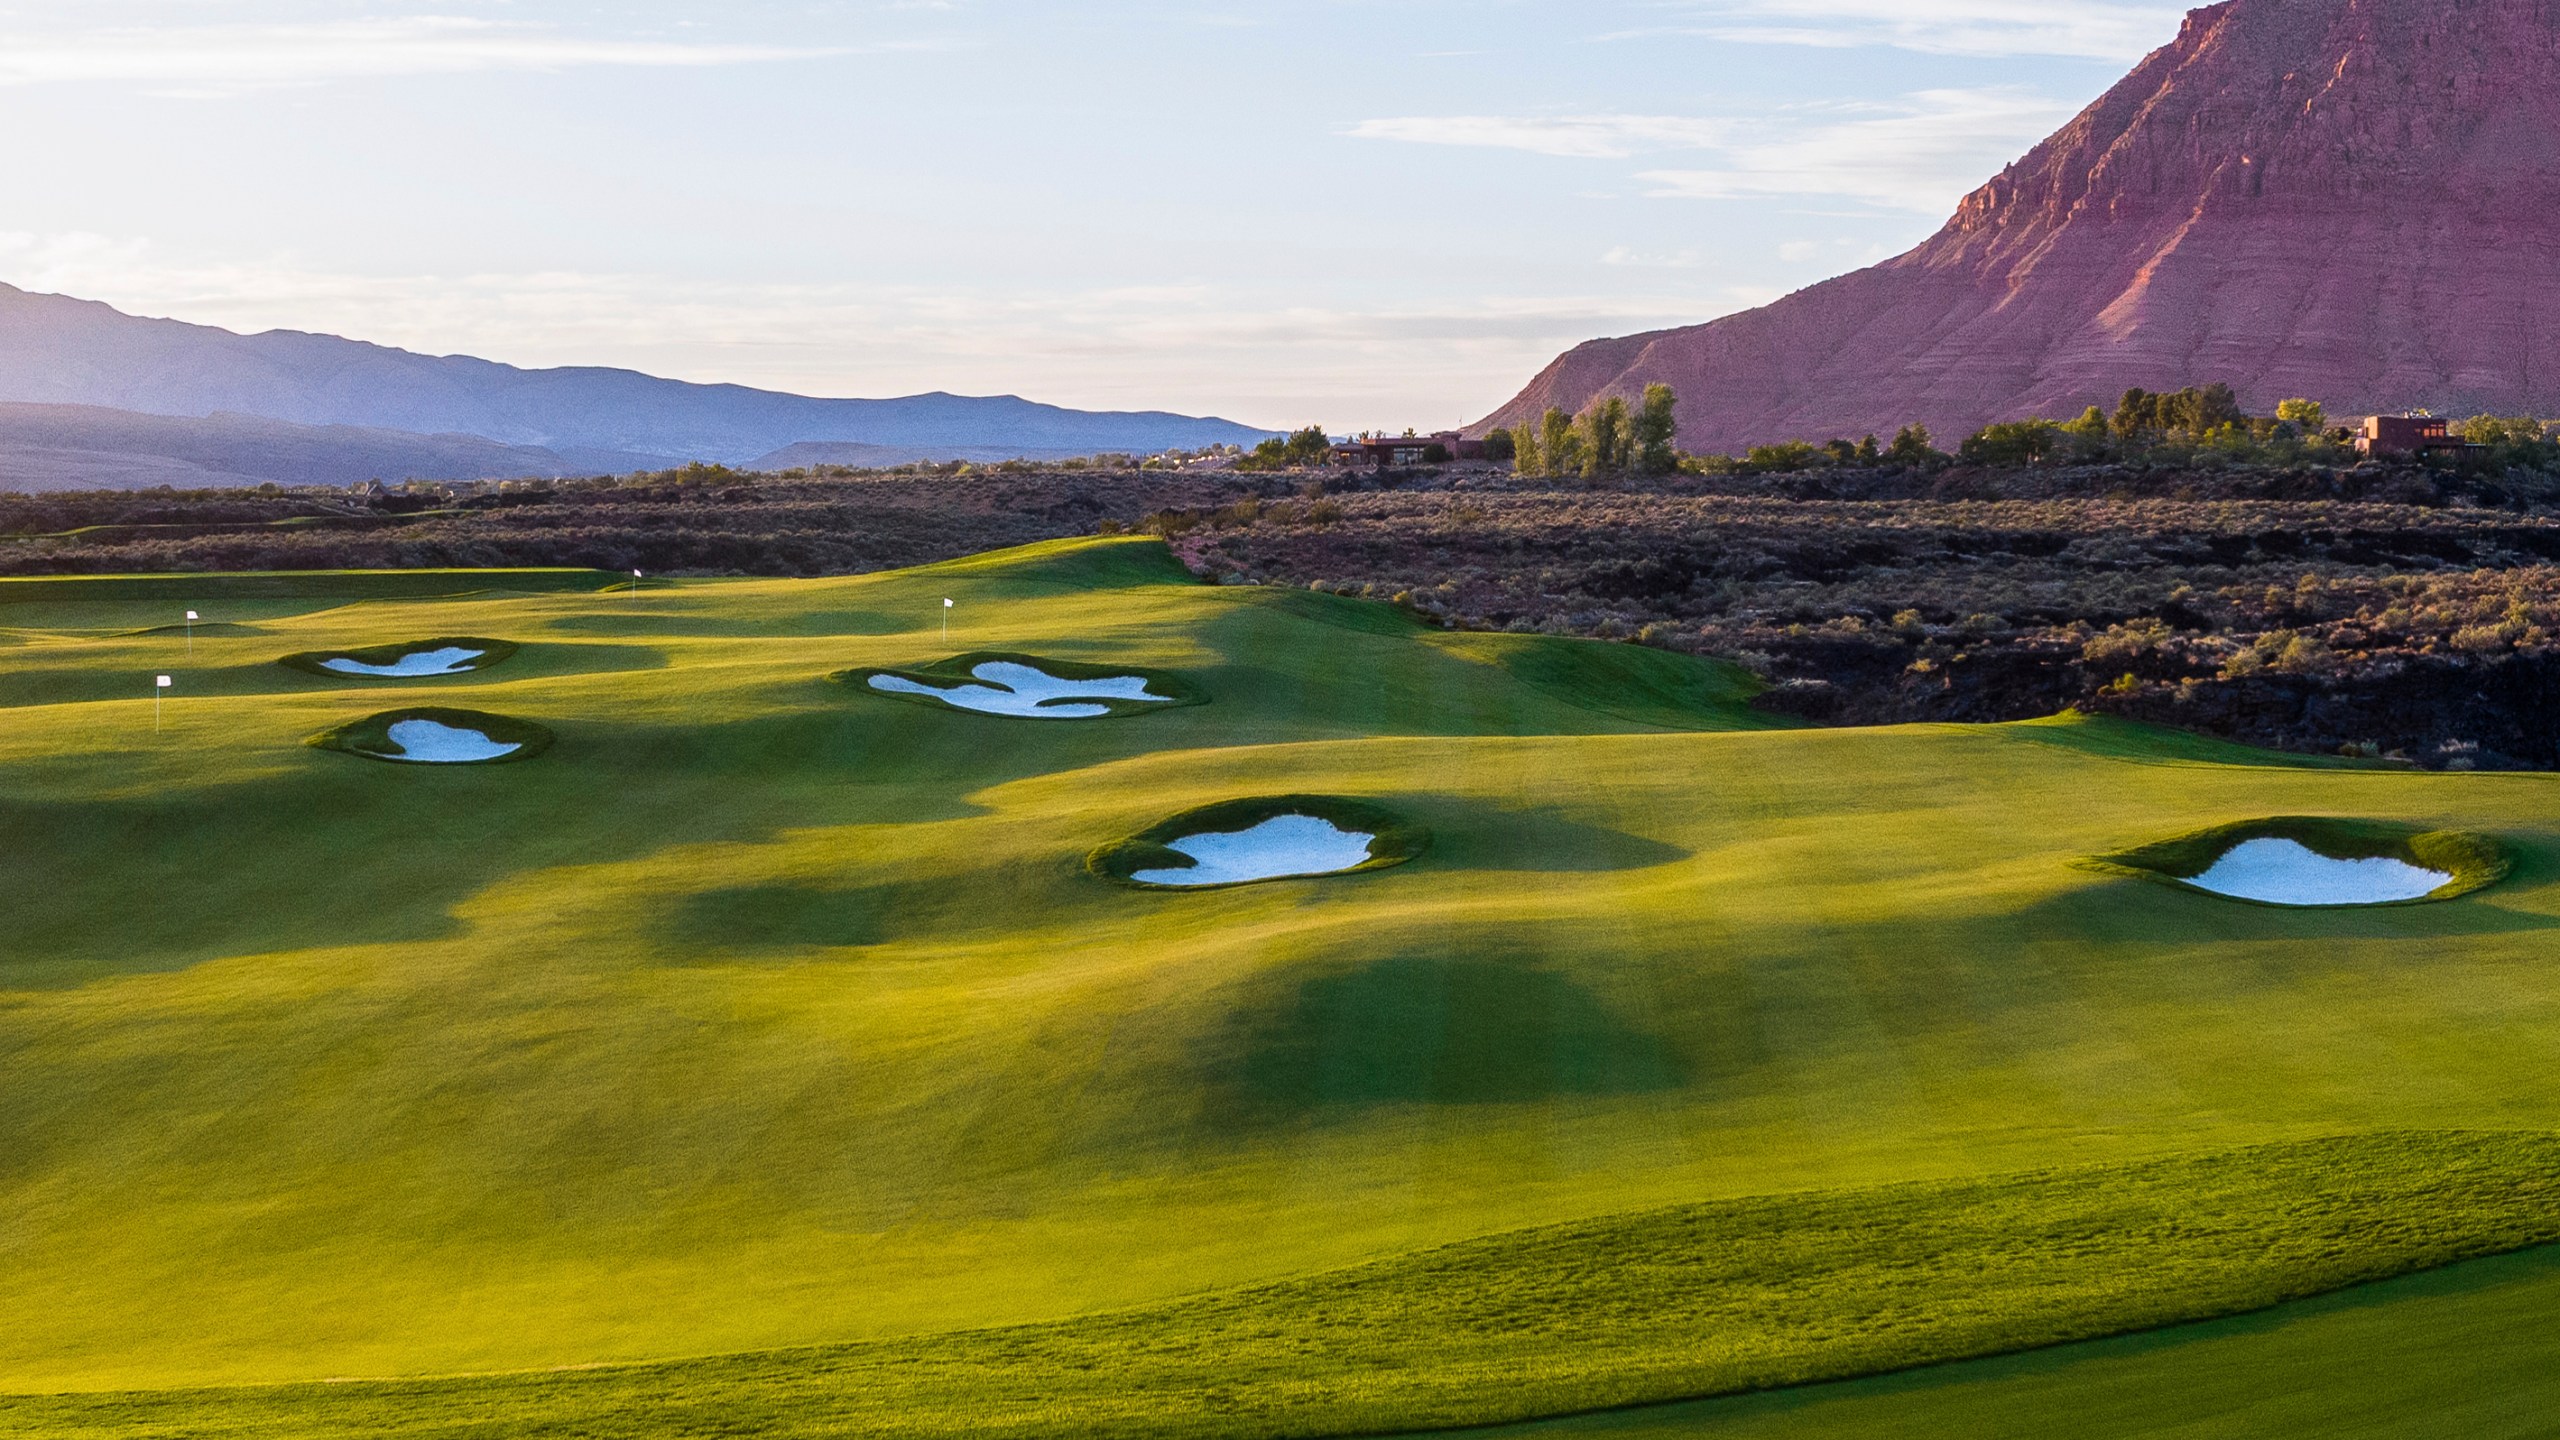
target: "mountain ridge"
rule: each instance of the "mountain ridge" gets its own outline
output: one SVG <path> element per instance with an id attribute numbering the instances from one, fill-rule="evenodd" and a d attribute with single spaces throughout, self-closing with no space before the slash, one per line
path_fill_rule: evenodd
<path id="1" fill-rule="evenodd" d="M 0 402 L 0 493 L 81 489 L 211 489 L 276 484 L 344 486 L 369 481 L 553 478 L 643 469 L 652 457 L 596 451 L 561 452 L 458 434 L 427 435 L 352 426 L 311 426 L 226 411 L 203 417 L 174 417 L 88 406 Z"/>
<path id="2" fill-rule="evenodd" d="M 2560 16 L 2554 0 L 2484 0 L 2452 8 L 2399 0 L 2230 0 L 2189 14 L 2179 35 L 2047 140 L 1965 199 L 1944 229 L 1908 253 L 1719 321 L 1591 342 L 1565 354 L 1476 431 L 1668 382 L 1681 392 L 1682 441 L 1697 450 L 1875 432 L 1918 421 L 1947 437 L 1998 420 L 2112 404 L 2123 390 L 2226 381 L 2257 409 L 2299 394 L 2346 414 L 2423 405 L 2445 411 L 2560 412 L 2560 357 L 2529 320 L 2560 298 Z"/>
<path id="3" fill-rule="evenodd" d="M 100 302 L 0 286 L 0 402 L 83 406 L 194 419 L 229 412 L 311 426 L 343 425 L 423 436 L 461 435 L 561 452 L 605 451 L 664 461 L 706 460 L 740 464 L 804 441 L 1082 453 L 1254 443 L 1271 432 L 1229 421 L 1160 412 L 1085 412 L 1009 396 L 971 397 L 938 392 L 888 399 L 827 399 L 726 384 L 701 384 L 606 367 L 523 368 L 467 355 L 434 356 L 332 335 L 282 329 L 246 334 L 176 320 L 133 316 Z"/>

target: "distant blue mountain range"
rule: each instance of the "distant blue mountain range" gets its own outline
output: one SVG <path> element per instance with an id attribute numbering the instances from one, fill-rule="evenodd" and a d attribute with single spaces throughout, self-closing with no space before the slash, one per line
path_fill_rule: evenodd
<path id="1" fill-rule="evenodd" d="M 749 466 L 797 445 L 805 456 L 839 445 L 856 454 L 1054 457 L 1255 443 L 1273 433 L 1224 420 L 1159 413 L 1080 412 L 1012 397 L 965 397 L 938 393 L 882 400 L 823 399 L 735 386 L 695 384 L 606 368 L 526 369 L 465 356 L 435 357 L 333 336 L 284 331 L 245 335 L 212 327 L 127 315 L 104 304 L 0 286 L 0 402 L 97 407 L 164 417 L 248 416 L 318 427 L 342 426 L 434 437 L 474 437 L 503 446 L 550 452 L 566 470 L 612 471 L 698 460 Z M 384 478 L 477 478 L 422 475 Z"/>

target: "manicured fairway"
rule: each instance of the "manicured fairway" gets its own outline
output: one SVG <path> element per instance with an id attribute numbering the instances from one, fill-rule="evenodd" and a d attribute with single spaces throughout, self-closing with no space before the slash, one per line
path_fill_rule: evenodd
<path id="1" fill-rule="evenodd" d="M 603 591 L 557 574 L 445 596 L 363 576 L 43 592 L 0 613 L 0 1395 L 75 1391 L 98 1399 L 0 1401 L 0 1434 L 695 1434 L 747 1413 L 769 1433 L 1315 1434 L 1523 1416 L 1859 1373 L 2209 1316 L 2552 1239 L 2540 1194 L 2560 1116 L 2560 783 L 2546 776 L 2413 774 L 2298 761 L 2105 721 L 1854 731 L 1789 730 L 1745 708 L 1747 676 L 1632 646 L 1427 631 L 1390 609 L 1311 593 L 1197 586 L 1152 540 L 1058 544 L 889 576 Z M 2239 821 L 2323 815 L 2493 836 L 2516 866 L 2503 884 L 2448 903 L 2362 912 L 2269 910 L 2086 869 L 2078 862 Z M 1204 806 L 1296 794 L 1370 802 L 1429 831 L 1429 849 L 1392 870 L 1190 893 L 1130 889 L 1087 870 L 1093 853 Z M 1005 654 L 1179 675 L 1207 701 L 1092 721 L 1013 720 L 867 693 L 829 677 Z M 383 765 L 305 741 L 402 708 L 504 716 L 554 737 L 532 758 L 488 766 Z M 491 669 L 417 680 L 335 679 L 276 662 L 453 635 L 520 646 Z M 1780 1236 L 1902 1233 L 1941 1303 L 1909 1312 L 1853 1246 L 1760 1274 L 1733 1268 Z M 1971 1365 L 1824 1403 L 1861 1415 L 2013 1402 L 2021 1373 Z M 1437 1348 L 1449 1311 L 1520 1285 L 1558 1341 L 1510 1352 Z M 395 1389 L 182 1390 L 633 1363 L 587 1385 L 431 1379 Z M 2221 1363 L 2182 1340 L 2107 1384 L 2177 1386 Z M 1808 1392 L 1698 1412 L 1778 1426 Z M 2178 1230 L 2185 1196 L 2225 1217 L 2211 1244 Z M 1586 1265 L 1549 1242 L 1617 1235 Z M 203 613 L 191 655 L 169 606 Z"/>
<path id="2" fill-rule="evenodd" d="M 1491 1440 L 1928 1440 L 1938 1437 L 2219 1437 L 2318 1436 L 2349 1440 L 2410 1440 L 2459 1435 L 2464 1440 L 2530 1440 L 2560 1432 L 2560 1341 L 2551 1320 L 2560 1310 L 2560 1252 L 2540 1250 L 2356 1290 L 2261 1315 L 1855 1382 L 1472 1432 Z"/>

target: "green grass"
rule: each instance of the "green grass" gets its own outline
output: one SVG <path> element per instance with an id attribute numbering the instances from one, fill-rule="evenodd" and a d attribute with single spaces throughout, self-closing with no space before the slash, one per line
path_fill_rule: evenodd
<path id="1" fill-rule="evenodd" d="M 660 1434 L 1098 1436 L 1318 1436 L 1474 1425 L 1894 1370 L 2266 1308 L 2290 1299 L 2560 1239 L 2560 1136 L 2380 1135 L 2018 1177 L 1688 1206 L 1490 1236 L 1367 1265 L 1150 1308 L 1033 1326 L 582 1374 L 78 1399 L 0 1409 L 0 1435 L 637 1436 Z"/>
<path id="2" fill-rule="evenodd" d="M 0 1394 L 121 1394 L 115 1401 L 0 1401 L 21 1433 L 145 1414 L 169 1433 L 328 1433 L 324 1397 L 384 1397 L 414 1434 L 528 1434 L 577 1383 L 431 1378 L 595 1365 L 604 1387 L 682 1373 L 738 1416 L 882 1415 L 889 1379 L 848 1388 L 809 1358 L 934 1354 L 954 1394 L 1007 1394 L 1009 1345 L 1108 1334 L 1125 1360 L 1180 1325 L 1207 1385 L 1251 1304 L 1363 1275 L 1361 1344 L 1407 1357 L 1393 1387 L 1313 1366 L 1298 1393 L 1285 1348 L 1238 1355 L 1217 1404 L 1480 1405 L 1486 1394 L 1701 1393 L 1762 1362 L 1807 1377 L 2021 1343 L 2028 1331 L 1894 1326 L 1792 1265 L 1670 1370 L 1642 1368 L 1648 1315 L 1551 1290 L 1553 1309 L 1614 1338 L 1507 1386 L 1540 1345 L 1481 1361 L 1430 1348 L 1444 1306 L 1535 1280 L 1536 1237 L 1635 1232 L 1664 1215 L 1762 1215 L 1778 1235 L 1863 1205 L 1883 1232 L 1958 1215 L 2018 1266 L 1947 1259 L 1932 1285 L 1950 1322 L 2049 1272 L 2054 1339 L 2191 1317 L 2535 1237 L 2469 1223 L 2541 1182 L 2401 1139 L 2413 1166 L 2348 1227 L 2208 1175 L 2217 1155 L 2365 1136 L 2560 1132 L 2559 780 L 2295 762 L 2119 722 L 1849 730 L 1789 729 L 1749 709 L 1747 676 L 1664 653 L 1531 636 L 1452 636 L 1343 597 L 1193 583 L 1158 542 L 1068 542 L 892 575 L 551 592 L 481 576 L 462 594 L 261 594 L 186 603 L 223 630 L 168 634 L 169 596 L 73 587 L 0 609 L 0 1258 Z M 2514 867 L 2503 883 L 2445 904 L 2352 911 L 2267 910 L 2081 868 L 2081 860 L 2256 817 L 2289 814 L 2494 837 Z M 1286 794 L 1381 805 L 1432 836 L 1408 864 L 1354 878 L 1160 895 L 1097 879 L 1086 857 L 1187 811 Z M 276 663 L 394 635 L 505 635 L 523 647 L 506 665 L 436 682 L 438 704 L 522 720 L 558 737 L 536 764 L 453 767 L 358 764 L 304 739 L 376 716 L 380 691 Z M 1215 699 L 1121 724 L 1016 722 L 850 696 L 831 674 L 927 667 L 958 649 L 1170 673 Z M 2141 1215 L 2224 1214 L 2224 1250 L 2063 1238 L 2111 1190 Z M 1479 1245 L 1470 1279 L 1403 1291 L 1453 1246 Z M 408 1388 L 225 1391 L 351 1376 L 418 1377 Z M 1727 1275 L 1680 1303 L 1743 1304 Z M 155 729 L 151 676 L 178 681 Z"/>
<path id="3" fill-rule="evenodd" d="M 498 570 L 439 569 L 358 571 L 177 573 L 66 577 L 0 577 L 0 606 L 65 602 L 155 604 L 201 600 L 209 603 L 286 598 L 399 599 L 457 596 L 487 591 L 525 593 L 599 591 L 630 582 L 612 572 L 564 568 L 527 568 Z"/>
<path id="4" fill-rule="evenodd" d="M 2560 1342 L 2549 1322 L 2560 1305 L 2560 1251 L 2548 1248 L 2357 1289 L 2261 1314 L 1852 1382 L 1476 1431 L 1485 1440 L 1930 1440 L 1938 1437 L 2075 1435 L 2097 1440 L 2174 1436 L 2184 1440 L 2258 1440 L 2271 1436 L 2317 1436 L 2348 1440 L 2541 1440 L 2560 1413 Z"/>

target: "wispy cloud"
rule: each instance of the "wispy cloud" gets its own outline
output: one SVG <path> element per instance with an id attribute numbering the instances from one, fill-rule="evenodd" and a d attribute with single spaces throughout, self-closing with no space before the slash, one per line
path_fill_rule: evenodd
<path id="1" fill-rule="evenodd" d="M 1603 265 L 1645 269 L 1671 269 L 1680 270 L 1705 268 L 1714 262 L 1702 251 L 1693 248 L 1674 251 L 1644 251 L 1628 246 L 1616 246 L 1604 253 L 1601 258 Z"/>
<path id="2" fill-rule="evenodd" d="M 1593 115 L 1554 117 L 1411 117 L 1368 121 L 1346 132 L 1355 137 L 1445 145 L 1494 147 L 1564 158 L 1623 159 L 1642 154 L 1698 152 L 1713 163 L 1637 173 L 1654 197 L 1734 200 L 1792 195 L 1897 211 L 1940 212 L 2075 113 L 2071 103 L 2014 87 L 1922 91 L 1890 104 L 1798 108 L 1744 118 Z M 1612 257 L 1612 264 L 1645 263 Z"/>
<path id="3" fill-rule="evenodd" d="M 2055 56 L 2116 61 L 2134 60 L 2174 38 L 2186 6 L 2106 0 L 1687 0 L 1681 7 L 1692 17 L 1667 25 L 1627 31 L 1603 38 L 1634 39 L 1677 33 L 1737 42 L 1834 48 L 1888 46 L 1927 53 L 1975 56 Z"/>
<path id="4" fill-rule="evenodd" d="M 68 35 L 0 37 L 0 85 L 129 83 L 192 96 L 367 78 L 494 71 L 557 71 L 585 67 L 710 67 L 814 58 L 849 53 L 846 49 L 698 43 L 581 35 L 537 25 L 445 16 L 413 16 L 292 25 L 124 28 Z"/>
<path id="5" fill-rule="evenodd" d="M 2033 92 L 2005 88 L 1924 91 L 1909 97 L 1892 113 L 1818 121 L 1792 133 L 1766 133 L 1726 149 L 1718 166 L 1643 172 L 1655 196 L 1720 200 L 1780 197 L 1844 199 L 1895 210 L 1938 214 L 2073 115 L 2077 107 Z"/>
<path id="6" fill-rule="evenodd" d="M 1732 122 L 1710 118 L 1597 114 L 1549 117 L 1456 116 L 1379 118 L 1363 122 L 1344 132 L 1353 137 L 1440 145 L 1508 149 L 1565 158 L 1626 158 L 1642 153 L 1700 149 L 1714 146 L 1732 131 Z"/>

